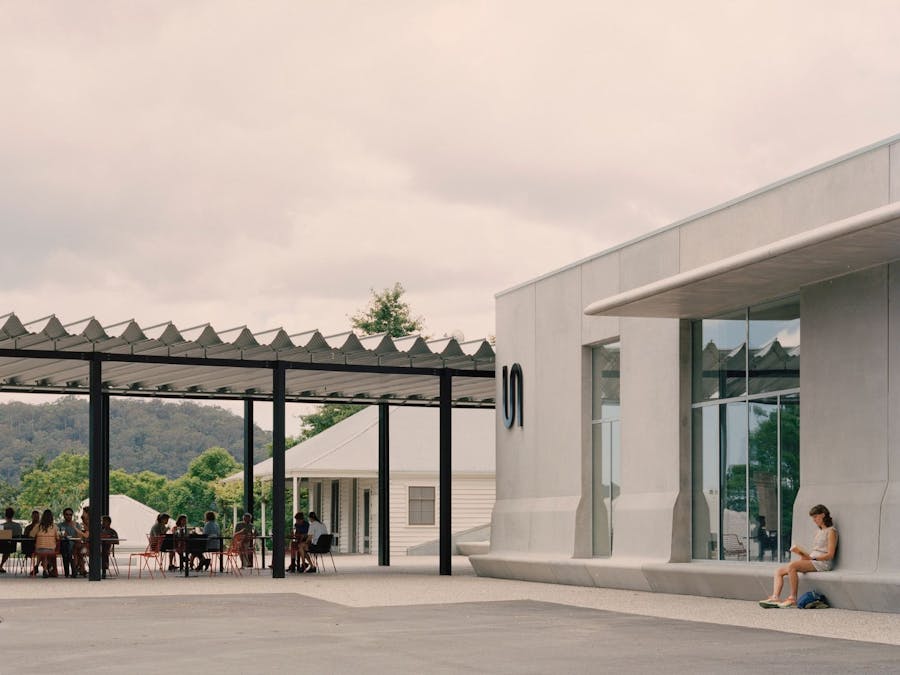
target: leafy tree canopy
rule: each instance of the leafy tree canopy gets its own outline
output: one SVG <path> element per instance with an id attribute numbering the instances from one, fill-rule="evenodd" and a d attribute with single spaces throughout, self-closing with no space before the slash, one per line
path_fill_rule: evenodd
<path id="1" fill-rule="evenodd" d="M 400 282 L 396 282 L 393 287 L 384 289 L 380 293 L 371 288 L 372 297 L 367 308 L 359 311 L 351 318 L 352 326 L 368 335 L 386 333 L 394 337 L 401 337 L 424 330 L 424 322 L 422 317 L 413 317 L 409 304 L 402 299 L 405 290 Z"/>
<path id="2" fill-rule="evenodd" d="M 305 440 L 310 438 L 361 410 L 366 406 L 358 404 L 345 404 L 330 403 L 322 405 L 317 412 L 302 417 L 300 440 Z"/>
<path id="3" fill-rule="evenodd" d="M 400 282 L 396 282 L 393 287 L 385 288 L 380 293 L 371 288 L 372 297 L 367 308 L 359 311 L 351 318 L 352 327 L 368 335 L 386 333 L 393 337 L 401 337 L 422 331 L 425 323 L 421 317 L 413 317 L 410 305 L 401 298 L 406 291 Z M 326 403 L 315 412 L 302 417 L 300 440 L 308 439 L 363 409 L 365 405 L 353 404 Z"/>
<path id="4" fill-rule="evenodd" d="M 208 482 L 227 477 L 241 470 L 242 466 L 223 447 L 213 447 L 206 450 L 189 464 L 187 475 Z"/>

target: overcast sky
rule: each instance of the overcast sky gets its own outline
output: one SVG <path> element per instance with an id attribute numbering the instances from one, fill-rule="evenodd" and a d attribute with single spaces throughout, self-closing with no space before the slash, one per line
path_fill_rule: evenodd
<path id="1" fill-rule="evenodd" d="M 460 1 L 304 2 L 19 2 L 0 0 L 0 233 L 0 315 L 14 310 L 24 321 L 55 313 L 65 324 L 91 315 L 107 325 L 132 317 L 145 326 L 169 320 L 184 328 L 207 322 L 220 330 L 245 325 L 255 332 L 280 326 L 293 333 L 317 327 L 327 334 L 349 329 L 348 316 L 366 305 L 370 291 L 403 282 L 410 303 L 433 337 L 460 331 L 469 339 L 494 334 L 494 293 L 900 131 L 900 3 L 875 1 L 743 2 Z"/>

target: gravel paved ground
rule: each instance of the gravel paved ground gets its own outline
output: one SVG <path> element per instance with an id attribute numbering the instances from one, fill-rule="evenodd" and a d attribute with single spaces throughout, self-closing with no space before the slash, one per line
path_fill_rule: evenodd
<path id="1" fill-rule="evenodd" d="M 641 672 L 660 667 L 677 672 L 759 671 L 900 672 L 900 615 L 840 610 L 763 610 L 749 602 L 477 578 L 464 558 L 454 558 L 454 576 L 439 577 L 436 558 L 401 558 L 390 568 L 378 568 L 372 557 L 338 556 L 338 574 L 292 575 L 282 581 L 265 576 L 120 579 L 101 581 L 7 577 L 0 579 L 0 634 L 6 663 L 23 664 L 5 672 L 31 673 L 82 662 L 92 672 L 158 672 L 163 661 L 198 672 L 266 672 L 287 667 L 303 670 L 298 660 L 307 647 L 328 653 L 322 672 L 349 672 L 363 668 L 368 672 L 420 673 L 483 672 Z M 146 658 L 158 647 L 159 660 Z M 27 654 L 42 654 L 39 663 Z M 49 640 L 53 650 L 39 648 Z"/>

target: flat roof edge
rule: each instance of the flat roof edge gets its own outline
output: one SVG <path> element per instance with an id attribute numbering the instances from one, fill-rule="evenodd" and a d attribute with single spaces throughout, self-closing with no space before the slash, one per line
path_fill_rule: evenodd
<path id="1" fill-rule="evenodd" d="M 495 299 L 519 290 L 533 284 L 584 264 L 593 260 L 616 252 L 663 233 L 730 207 L 747 200 L 870 152 L 900 142 L 900 132 L 892 136 L 818 164 L 812 167 L 778 180 L 714 206 L 694 213 L 669 224 L 582 258 L 495 293 Z"/>
<path id="2" fill-rule="evenodd" d="M 585 308 L 584 314 L 590 316 L 603 315 L 633 303 L 704 280 L 769 259 L 885 223 L 900 216 L 900 202 L 893 203 L 842 219 L 724 259 L 593 302 Z"/>

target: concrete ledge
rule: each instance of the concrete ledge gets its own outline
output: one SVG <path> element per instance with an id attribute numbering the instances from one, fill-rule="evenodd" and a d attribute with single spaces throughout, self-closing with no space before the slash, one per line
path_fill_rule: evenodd
<path id="1" fill-rule="evenodd" d="M 772 587 L 772 577 L 778 565 L 773 563 L 761 564 L 700 561 L 685 563 L 620 559 L 580 559 L 505 552 L 490 552 L 470 556 L 469 561 L 479 576 L 580 586 L 597 587 L 756 601 L 769 595 Z M 813 589 L 823 592 L 833 607 L 870 611 L 900 613 L 900 573 L 866 573 L 836 570 L 831 572 L 803 574 L 800 578 L 800 593 Z"/>
<path id="2" fill-rule="evenodd" d="M 489 541 L 482 541 L 480 542 L 458 542 L 457 547 L 459 554 L 466 556 L 489 553 L 490 545 Z"/>

